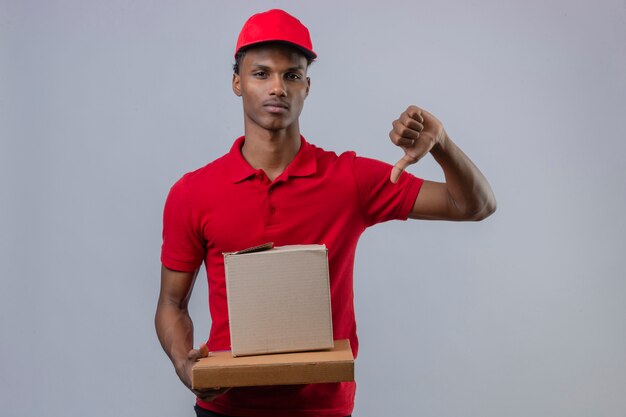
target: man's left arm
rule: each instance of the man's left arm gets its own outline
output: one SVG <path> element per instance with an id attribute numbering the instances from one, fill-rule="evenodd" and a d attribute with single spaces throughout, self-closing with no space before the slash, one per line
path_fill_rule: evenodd
<path id="1" fill-rule="evenodd" d="M 439 120 L 428 112 L 415 106 L 409 106 L 393 124 L 393 128 L 389 135 L 392 142 L 403 149 L 405 154 L 392 168 L 390 180 L 395 183 L 408 166 L 417 162 L 430 152 L 445 173 L 445 183 L 424 181 L 409 217 L 415 219 L 464 221 L 481 220 L 492 214 L 496 208 L 495 196 L 488 182 L 482 173 L 454 142 L 448 136 Z"/>

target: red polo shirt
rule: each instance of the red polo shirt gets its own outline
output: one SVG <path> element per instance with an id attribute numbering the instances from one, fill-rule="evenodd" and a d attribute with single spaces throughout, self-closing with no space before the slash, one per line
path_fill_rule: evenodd
<path id="1" fill-rule="evenodd" d="M 354 257 L 359 237 L 368 226 L 394 219 L 406 219 L 412 208 L 423 181 L 407 173 L 402 174 L 397 184 L 389 182 L 391 164 L 356 156 L 354 152 L 345 152 L 339 156 L 310 144 L 302 137 L 299 152 L 283 173 L 271 183 L 263 171 L 252 168 L 240 153 L 245 137 L 239 137 L 229 153 L 203 167 L 182 177 L 171 189 L 165 205 L 161 261 L 168 269 L 183 271 L 193 271 L 205 263 L 208 278 L 209 302 L 212 324 L 207 344 L 210 350 L 229 350 L 230 346 L 223 253 L 271 242 L 278 246 L 294 244 L 325 244 L 328 249 L 334 339 L 349 339 L 356 359 L 358 348 L 353 300 L 353 273 Z M 346 416 L 353 411 L 355 383 L 339 383 L 270 387 L 234 388 L 210 403 L 197 401 L 201 407 L 226 415 L 260 417 L 281 417 Z"/>

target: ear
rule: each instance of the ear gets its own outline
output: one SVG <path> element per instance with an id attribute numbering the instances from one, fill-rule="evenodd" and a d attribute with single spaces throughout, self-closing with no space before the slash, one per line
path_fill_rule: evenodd
<path id="1" fill-rule="evenodd" d="M 235 95 L 241 97 L 242 93 L 241 92 L 240 76 L 234 72 L 232 82 L 232 88 Z"/>
<path id="2" fill-rule="evenodd" d="M 307 81 L 306 96 L 308 96 L 310 89 L 311 82 L 309 77 L 306 78 Z"/>

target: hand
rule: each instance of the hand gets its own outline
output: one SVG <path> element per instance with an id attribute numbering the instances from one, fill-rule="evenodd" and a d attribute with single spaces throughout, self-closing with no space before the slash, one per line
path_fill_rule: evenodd
<path id="1" fill-rule="evenodd" d="M 205 402 L 210 402 L 219 396 L 227 392 L 231 388 L 217 388 L 197 389 L 193 389 L 191 384 L 192 378 L 192 368 L 195 362 L 204 357 L 208 357 L 208 349 L 206 344 L 202 343 L 199 349 L 191 349 L 188 354 L 187 359 L 180 367 L 177 367 L 177 373 L 182 382 L 201 400 Z"/>
<path id="2" fill-rule="evenodd" d="M 389 134 L 391 141 L 396 145 L 403 148 L 405 155 L 393 166 L 390 176 L 391 183 L 396 183 L 402 173 L 408 166 L 417 162 L 425 155 L 444 140 L 446 134 L 442 124 L 437 118 L 428 112 L 416 106 L 411 105 L 401 114 L 399 118 L 392 123 L 393 127 Z"/>

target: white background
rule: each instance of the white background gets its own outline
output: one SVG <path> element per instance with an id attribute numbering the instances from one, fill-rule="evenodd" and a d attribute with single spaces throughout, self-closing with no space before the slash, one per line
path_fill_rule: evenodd
<path id="1" fill-rule="evenodd" d="M 232 54 L 239 29 L 250 14 L 279 6 L 299 17 L 310 29 L 319 59 L 310 69 L 312 88 L 301 119 L 302 133 L 314 144 L 337 151 L 349 150 L 393 163 L 402 155 L 387 140 L 390 123 L 411 103 L 429 109 L 490 180 L 499 204 L 496 214 L 482 223 L 398 222 L 377 226 L 365 234 L 358 248 L 355 278 L 356 303 L 361 349 L 357 364 L 358 389 L 355 416 L 505 417 L 623 417 L 626 413 L 626 193 L 624 177 L 626 94 L 626 1 L 347 1 L 283 2 L 189 1 L 0 0 L 0 413 L 4 416 L 192 416 L 193 396 L 180 384 L 154 333 L 153 318 L 159 283 L 162 206 L 170 186 L 183 174 L 227 152 L 243 128 L 240 100 L 230 90 Z M 191 304 L 197 342 L 209 331 L 205 282 L 199 279 Z M 441 181 L 441 170 L 429 157 L 410 169 L 415 175 Z"/>

